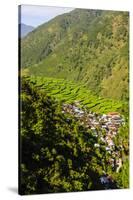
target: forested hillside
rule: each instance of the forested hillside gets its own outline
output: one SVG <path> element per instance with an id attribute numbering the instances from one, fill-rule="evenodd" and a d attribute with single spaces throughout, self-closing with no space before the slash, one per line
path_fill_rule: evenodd
<path id="1" fill-rule="evenodd" d="M 76 82 L 81 82 L 87 86 L 93 93 L 98 94 L 104 97 L 107 97 L 119 100 L 128 100 L 128 68 L 129 63 L 128 46 L 129 39 L 128 30 L 129 32 L 128 12 L 103 11 L 75 9 L 69 13 L 58 16 L 47 23 L 44 24 L 39 27 L 22 40 L 21 45 L 21 66 L 28 74 L 48 77 L 63 78 L 68 80 L 72 80 Z"/>
<path id="2" fill-rule="evenodd" d="M 64 192 L 81 191 L 92 190 L 109 189 L 126 188 L 129 186 L 128 179 L 129 174 L 128 173 L 128 128 L 127 124 L 123 125 L 116 136 L 114 136 L 112 142 L 114 143 L 114 147 L 108 146 L 108 142 L 104 141 L 106 134 L 105 130 L 102 128 L 90 129 L 71 113 L 64 113 L 61 102 L 48 95 L 45 89 L 39 88 L 37 82 L 23 77 L 22 82 L 21 94 L 20 98 L 22 107 L 21 108 L 21 113 L 20 117 L 21 121 L 20 140 L 20 184 L 21 184 L 19 190 L 20 194 L 36 194 L 43 193 Z M 97 115 L 98 120 L 100 116 Z M 121 160 L 123 164 L 121 167 Z M 94 116 L 95 120 L 96 116 Z"/>
<path id="3" fill-rule="evenodd" d="M 21 64 L 20 77 L 20 164 L 20 185 L 19 190 L 20 194 L 34 194 L 60 192 L 65 192 L 125 188 L 129 188 L 129 74 L 129 12 L 76 9 L 66 14 L 60 15 L 36 28 L 24 38 L 20 39 L 20 60 Z"/>

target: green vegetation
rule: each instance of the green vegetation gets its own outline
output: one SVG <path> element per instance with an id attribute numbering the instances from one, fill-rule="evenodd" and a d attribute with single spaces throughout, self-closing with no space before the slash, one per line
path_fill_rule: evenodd
<path id="1" fill-rule="evenodd" d="M 77 9 L 69 13 L 59 16 L 37 28 L 30 34 L 22 40 L 21 47 L 21 65 L 23 69 L 28 68 L 29 75 L 43 76 L 47 77 L 62 78 L 85 84 L 93 93 L 102 95 L 103 97 L 107 97 L 119 100 L 128 100 L 128 67 L 129 63 L 128 54 L 128 12 L 98 11 Z"/>
<path id="2" fill-rule="evenodd" d="M 78 191 L 92 189 L 94 188 L 97 189 L 103 188 L 101 187 L 98 179 L 99 177 L 99 172 L 93 170 L 93 165 L 96 165 L 97 160 L 92 162 L 93 156 L 95 155 L 94 148 L 94 144 L 96 140 L 85 128 L 81 126 L 71 117 L 71 123 L 69 123 L 65 120 L 67 119 L 65 115 L 61 114 L 61 109 L 59 105 L 52 99 L 43 92 L 38 91 L 37 87 L 25 80 L 23 80 L 22 87 L 22 91 L 21 98 L 22 104 L 21 121 L 22 119 L 21 136 L 22 157 L 21 164 L 21 194 L 48 193 L 53 192 Z"/>
<path id="3" fill-rule="evenodd" d="M 58 16 L 50 21 L 38 27 L 21 40 L 21 86 L 20 101 L 21 105 L 20 116 L 21 125 L 20 130 L 20 186 L 19 190 L 20 194 L 29 194 L 80 191 L 107 189 L 125 188 L 129 188 L 129 129 L 128 125 L 129 121 L 129 110 L 128 106 L 129 94 L 128 88 L 129 78 L 128 74 L 129 56 L 128 48 L 129 36 L 128 23 L 129 17 L 127 12 L 102 11 L 75 9 L 72 12 Z M 94 127 L 86 126 L 83 121 L 70 113 L 63 110 L 65 104 L 71 106 L 76 102 L 80 102 L 78 109 L 87 111 L 90 115 L 94 114 L 93 122 L 97 122 L 96 116 L 99 117 L 99 126 Z M 123 119 L 123 121 L 116 131 L 113 138 L 113 130 L 109 131 L 109 126 L 105 128 L 100 127 L 106 125 L 100 117 L 110 112 L 118 112 L 117 121 Z M 110 181 L 105 185 L 101 181 L 103 177 Z M 112 149 L 108 149 L 108 142 L 113 142 Z M 88 117 L 82 116 L 85 121 Z"/>
<path id="4" fill-rule="evenodd" d="M 81 84 L 77 84 L 71 81 L 72 82 L 62 79 L 57 79 L 53 78 L 41 77 L 31 76 L 30 79 L 33 84 L 36 84 L 36 87 L 42 91 L 44 91 L 51 96 L 55 98 L 59 101 L 63 103 L 72 103 L 75 101 L 80 101 L 82 107 L 83 106 L 84 106 L 94 112 L 101 113 L 107 113 L 111 111 L 121 111 L 123 107 L 127 106 L 126 102 L 118 101 L 106 98 L 98 97 L 95 95 L 93 95 L 91 91 L 87 89 L 87 88 L 85 85 Z"/>
<path id="5" fill-rule="evenodd" d="M 26 194 L 47 193 L 58 192 L 77 191 L 94 190 L 105 189 L 100 181 L 100 177 L 103 173 L 103 170 L 112 175 L 114 180 L 110 188 L 119 188 L 128 187 L 128 178 L 124 172 L 128 170 L 126 164 L 119 173 L 115 173 L 107 164 L 110 155 L 106 151 L 103 143 L 98 149 L 94 147 L 94 143 L 99 143 L 98 138 L 93 135 L 92 131 L 80 125 L 78 121 L 71 116 L 63 114 L 61 111 L 61 106 L 59 102 L 52 98 L 43 91 L 34 83 L 28 78 L 22 78 L 21 101 L 22 106 L 21 111 L 21 132 L 20 136 L 21 160 L 21 175 L 20 179 L 21 181 L 20 194 Z M 128 147 L 126 143 L 123 151 L 128 151 Z M 121 173 L 125 174 L 121 178 Z M 66 120 L 69 116 L 69 121 Z M 123 134 L 122 129 L 120 134 Z M 127 141 L 127 139 L 123 141 Z M 117 139 L 116 144 L 117 146 Z"/>

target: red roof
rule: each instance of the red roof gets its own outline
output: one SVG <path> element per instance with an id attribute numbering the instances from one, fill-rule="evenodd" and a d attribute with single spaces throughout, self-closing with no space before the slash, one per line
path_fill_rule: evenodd
<path id="1" fill-rule="evenodd" d="M 108 115 L 121 115 L 117 112 L 109 112 Z"/>

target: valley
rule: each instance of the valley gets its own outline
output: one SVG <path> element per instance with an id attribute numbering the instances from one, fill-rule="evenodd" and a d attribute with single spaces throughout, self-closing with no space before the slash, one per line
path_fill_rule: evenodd
<path id="1" fill-rule="evenodd" d="M 70 12 L 58 16 L 36 28 L 30 33 L 20 40 L 20 70 L 21 90 L 20 94 L 21 108 L 21 127 L 22 157 L 20 169 L 22 174 L 22 194 L 27 194 L 81 191 L 108 189 L 120 189 L 129 187 L 129 12 L 76 9 Z"/>

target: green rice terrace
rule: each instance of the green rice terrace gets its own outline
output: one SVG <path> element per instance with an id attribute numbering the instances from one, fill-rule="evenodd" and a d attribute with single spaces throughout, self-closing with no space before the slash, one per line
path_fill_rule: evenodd
<path id="1" fill-rule="evenodd" d="M 33 84 L 36 84 L 36 88 L 37 87 L 40 89 L 45 91 L 45 92 L 59 101 L 63 103 L 72 103 L 75 101 L 80 101 L 80 106 L 83 106 L 94 112 L 101 113 L 106 113 L 114 111 L 121 111 L 121 110 L 123 107 L 124 102 L 106 98 L 100 97 L 98 97 L 92 94 L 93 93 L 89 90 L 88 90 L 86 86 L 82 84 L 77 84 L 73 82 L 62 79 L 49 78 L 45 77 L 39 77 L 31 76 L 30 79 Z"/>

